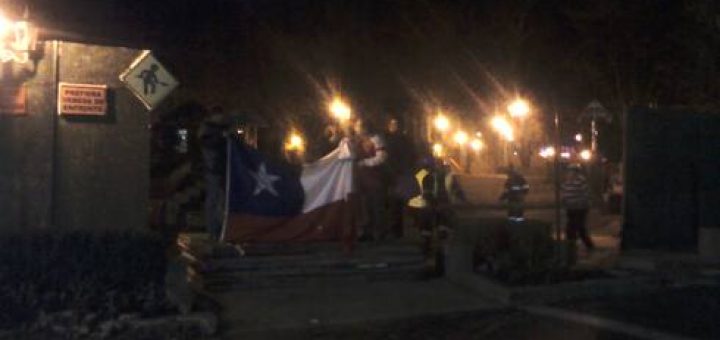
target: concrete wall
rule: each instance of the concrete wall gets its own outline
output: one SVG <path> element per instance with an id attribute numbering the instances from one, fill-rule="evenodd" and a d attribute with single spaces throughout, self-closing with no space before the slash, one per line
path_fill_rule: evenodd
<path id="1" fill-rule="evenodd" d="M 720 116 L 693 112 L 640 109 L 629 112 L 627 124 L 627 140 L 625 178 L 625 209 L 623 239 L 623 249 L 685 250 L 697 250 L 699 228 L 704 227 L 720 228 L 720 175 Z"/>
<path id="2" fill-rule="evenodd" d="M 31 228 L 42 228 L 50 226 L 52 218 L 51 213 L 52 181 L 53 175 L 52 166 L 54 132 L 54 97 L 50 95 L 54 92 L 52 53 L 51 44 L 46 44 L 41 52 L 42 57 L 37 64 L 20 65 L 11 63 L 1 63 L 0 83 L 5 87 L 24 82 L 28 92 L 28 114 L 20 116 L 11 116 L 0 113 L 0 208 L 0 225 L 3 229 L 20 230 Z"/>
<path id="3" fill-rule="evenodd" d="M 68 229 L 73 228 L 95 229 L 106 228 L 143 228 L 146 223 L 149 180 L 149 147 L 148 112 L 136 98 L 119 82 L 118 75 L 140 54 L 138 50 L 71 43 L 59 43 L 58 69 L 55 68 L 53 44 L 47 42 L 36 73 L 26 82 L 29 86 L 29 114 L 24 117 L 0 117 L 0 202 L 9 212 L 0 214 L 0 227 L 4 230 L 42 228 Z M 55 71 L 60 82 L 108 84 L 109 104 L 108 115 L 100 117 L 88 117 L 56 116 Z"/>

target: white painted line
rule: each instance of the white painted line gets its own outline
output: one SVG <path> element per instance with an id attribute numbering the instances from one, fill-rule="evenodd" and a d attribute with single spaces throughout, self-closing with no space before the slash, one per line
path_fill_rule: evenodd
<path id="1" fill-rule="evenodd" d="M 532 314 L 570 321 L 594 327 L 608 330 L 617 333 L 628 335 L 635 337 L 644 339 L 665 340 L 695 340 L 695 338 L 682 336 L 631 324 L 598 317 L 592 315 L 579 313 L 562 309 L 537 306 L 520 307 L 520 309 Z"/>

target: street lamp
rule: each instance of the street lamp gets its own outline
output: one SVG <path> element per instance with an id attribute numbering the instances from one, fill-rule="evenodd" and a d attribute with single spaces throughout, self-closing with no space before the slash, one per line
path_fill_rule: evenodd
<path id="1" fill-rule="evenodd" d="M 443 145 L 439 143 L 435 143 L 432 147 L 433 154 L 436 158 L 440 158 L 444 156 L 444 149 Z"/>
<path id="2" fill-rule="evenodd" d="M 293 151 L 300 152 L 304 151 L 305 147 L 305 143 L 303 137 L 298 134 L 294 132 L 292 133 L 291 133 L 285 145 L 285 149 L 288 151 Z"/>
<path id="3" fill-rule="evenodd" d="M 551 158 L 555 156 L 555 148 L 552 146 L 549 146 L 542 148 L 539 153 L 539 154 L 542 158 L 547 159 Z"/>
<path id="4" fill-rule="evenodd" d="M 460 130 L 462 131 L 458 131 L 454 134 L 453 139 L 458 146 L 463 146 L 467 143 L 469 139 L 468 134 L 464 131 Z"/>
<path id="5" fill-rule="evenodd" d="M 530 107 L 528 103 L 524 100 L 518 98 L 508 105 L 507 109 L 511 117 L 516 118 L 524 118 L 528 116 L 530 112 Z"/>
<path id="6" fill-rule="evenodd" d="M 503 116 L 498 115 L 491 120 L 491 124 L 494 129 L 508 142 L 512 142 L 514 139 L 514 135 L 513 128 L 509 121 Z"/>
<path id="7" fill-rule="evenodd" d="M 448 130 L 450 126 L 450 123 L 448 118 L 441 113 L 439 113 L 435 118 L 433 122 L 436 129 L 440 131 L 440 132 L 444 132 Z"/>
<path id="8" fill-rule="evenodd" d="M 581 133 L 577 133 L 574 138 L 578 142 L 582 142 L 583 140 L 583 135 Z"/>
<path id="9" fill-rule="evenodd" d="M 335 97 L 331 102 L 328 107 L 330 113 L 339 123 L 343 124 L 347 122 L 351 117 L 352 111 L 349 105 L 343 101 L 341 97 Z"/>
<path id="10" fill-rule="evenodd" d="M 470 146 L 474 151 L 478 152 L 484 148 L 484 146 L 483 142 L 479 139 L 474 139 L 470 142 Z"/>
<path id="11" fill-rule="evenodd" d="M 592 159 L 592 153 L 591 151 L 586 149 L 587 150 L 582 150 L 580 153 L 580 158 L 584 161 L 588 161 Z"/>

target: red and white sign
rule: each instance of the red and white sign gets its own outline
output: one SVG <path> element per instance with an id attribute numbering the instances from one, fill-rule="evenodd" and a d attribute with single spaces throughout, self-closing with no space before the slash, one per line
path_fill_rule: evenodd
<path id="1" fill-rule="evenodd" d="M 27 88 L 22 85 L 2 85 L 0 88 L 0 114 L 19 115 L 27 114 Z"/>
<path id="2" fill-rule="evenodd" d="M 60 82 L 58 92 L 58 113 L 61 115 L 88 115 L 92 116 L 101 115 L 105 115 L 107 111 L 107 85 L 76 84 Z"/>

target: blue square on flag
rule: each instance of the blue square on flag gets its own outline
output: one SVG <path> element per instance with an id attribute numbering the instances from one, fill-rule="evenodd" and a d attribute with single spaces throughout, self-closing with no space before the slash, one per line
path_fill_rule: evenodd
<path id="1" fill-rule="evenodd" d="M 228 159 L 227 174 L 228 178 L 227 207 L 222 239 L 227 242 L 241 243 L 258 242 L 309 242 L 345 240 L 347 248 L 354 240 L 353 205 L 350 200 L 353 188 L 353 155 L 348 140 L 341 141 L 337 148 L 324 157 L 312 163 L 304 164 L 300 168 L 266 158 L 256 150 L 237 140 L 230 140 L 228 147 Z"/>
<path id="2" fill-rule="evenodd" d="M 304 198 L 303 188 L 301 184 L 299 171 L 294 170 L 289 164 L 284 164 L 270 160 L 259 152 L 238 140 L 233 139 L 229 140 L 228 156 L 228 165 L 231 170 L 228 174 L 228 213 L 243 213 L 266 216 L 293 216 L 299 214 L 302 210 Z"/>

